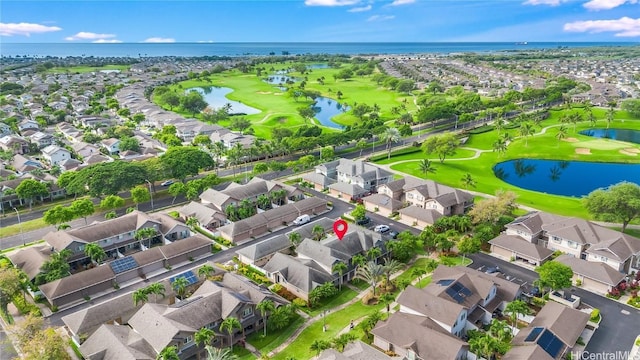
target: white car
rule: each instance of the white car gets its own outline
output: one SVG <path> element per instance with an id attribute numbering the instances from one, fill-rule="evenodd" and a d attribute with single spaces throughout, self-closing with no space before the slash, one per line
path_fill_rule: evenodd
<path id="1" fill-rule="evenodd" d="M 374 229 L 375 232 L 384 233 L 390 230 L 390 227 L 386 225 L 376 225 Z"/>
<path id="2" fill-rule="evenodd" d="M 175 182 L 172 180 L 168 180 L 163 182 L 162 181 L 161 186 L 169 186 L 173 184 Z"/>

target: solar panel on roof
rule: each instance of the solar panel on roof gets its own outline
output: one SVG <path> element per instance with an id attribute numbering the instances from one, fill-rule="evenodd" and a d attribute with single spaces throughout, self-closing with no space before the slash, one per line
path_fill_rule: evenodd
<path id="1" fill-rule="evenodd" d="M 110 262 L 110 265 L 114 273 L 117 274 L 130 270 L 134 269 L 139 266 L 138 265 L 134 258 L 130 256 L 125 256 L 127 257 L 120 258 Z"/>
<path id="2" fill-rule="evenodd" d="M 454 280 L 448 279 L 444 279 L 446 280 L 440 280 L 436 283 L 439 285 L 447 286 L 451 284 Z"/>
<path id="3" fill-rule="evenodd" d="M 463 286 L 461 290 L 460 289 L 460 293 L 466 297 L 466 296 L 470 296 L 471 295 L 471 291 L 467 288 Z"/>
<path id="4" fill-rule="evenodd" d="M 532 329 L 532 330 L 529 334 L 525 339 L 525 341 L 530 342 L 534 341 L 542 331 L 544 329 L 541 327 L 536 327 Z"/>
<path id="5" fill-rule="evenodd" d="M 194 284 L 198 282 L 198 278 L 192 271 L 188 271 L 181 274 L 179 274 L 169 279 L 172 284 L 176 279 L 181 277 L 186 279 L 188 282 L 187 286 L 190 285 Z"/>
<path id="6" fill-rule="evenodd" d="M 540 337 L 536 343 L 547 352 L 551 357 L 556 358 L 557 355 L 564 346 L 564 343 L 560 340 L 549 330 L 545 330 Z"/>

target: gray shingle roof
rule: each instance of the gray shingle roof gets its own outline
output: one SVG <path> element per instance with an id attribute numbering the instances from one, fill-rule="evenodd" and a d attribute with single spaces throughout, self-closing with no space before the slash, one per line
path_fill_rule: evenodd
<path id="1" fill-rule="evenodd" d="M 413 205 L 405 208 L 400 209 L 399 212 L 400 214 L 431 224 L 435 223 L 438 219 L 442 217 L 443 215 L 437 211 L 433 209 L 426 209 Z"/>
<path id="2" fill-rule="evenodd" d="M 236 251 L 237 254 L 241 254 L 245 257 L 254 261 L 274 253 L 288 248 L 292 246 L 291 242 L 286 235 L 279 235 Z"/>
<path id="3" fill-rule="evenodd" d="M 592 262 L 576 258 L 569 255 L 562 255 L 554 260 L 564 264 L 572 268 L 573 272 L 575 273 L 610 286 L 617 286 L 624 278 L 626 275 L 601 262 Z"/>
<path id="4" fill-rule="evenodd" d="M 466 308 L 456 303 L 439 297 L 429 292 L 425 289 L 419 289 L 413 286 L 409 286 L 397 297 L 397 303 L 425 316 L 445 324 L 451 327 L 456 322 L 460 314 Z"/>
<path id="5" fill-rule="evenodd" d="M 393 199 L 386 195 L 376 193 L 363 198 L 362 200 L 369 203 L 373 204 L 378 207 L 388 209 L 392 211 L 396 211 L 402 207 L 403 203 L 400 201 Z"/>
<path id="6" fill-rule="evenodd" d="M 316 286 L 333 280 L 334 278 L 311 260 L 305 261 L 300 261 L 290 256 L 279 253 L 276 253 L 263 268 L 270 273 L 280 272 L 287 282 L 299 289 L 305 292 L 310 292 Z"/>
<path id="7" fill-rule="evenodd" d="M 114 325 L 104 324 L 80 346 L 80 351 L 88 360 L 152 360 L 156 359 L 156 353 L 152 347 L 135 331 L 128 326 L 124 325 Z"/>
<path id="8" fill-rule="evenodd" d="M 503 234 L 489 241 L 490 244 L 512 251 L 522 254 L 530 258 L 540 261 L 547 259 L 553 254 L 553 251 L 547 248 L 529 242 L 517 236 Z"/>
<path id="9" fill-rule="evenodd" d="M 590 318 L 590 314 L 577 310 L 573 309 L 562 304 L 552 301 L 548 301 L 542 309 L 538 313 L 534 319 L 527 328 L 521 330 L 514 338 L 512 342 L 515 345 L 525 344 L 524 340 L 533 328 L 538 327 L 548 328 L 559 339 L 568 346 L 573 347 L 580 336 Z"/>

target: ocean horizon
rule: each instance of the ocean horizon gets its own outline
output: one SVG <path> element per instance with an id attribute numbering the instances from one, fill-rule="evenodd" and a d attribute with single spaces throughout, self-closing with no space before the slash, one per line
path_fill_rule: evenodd
<path id="1" fill-rule="evenodd" d="M 192 57 L 207 56 L 256 56 L 273 55 L 330 54 L 362 55 L 385 54 L 427 54 L 432 53 L 445 54 L 471 52 L 476 53 L 486 53 L 532 49 L 536 50 L 566 48 L 639 46 L 640 42 L 528 42 L 524 40 L 520 42 L 238 42 L 204 43 L 117 43 L 113 44 L 93 43 L 0 43 L 0 55 L 4 57 L 92 57 L 128 57 L 132 58 L 170 56 Z"/>

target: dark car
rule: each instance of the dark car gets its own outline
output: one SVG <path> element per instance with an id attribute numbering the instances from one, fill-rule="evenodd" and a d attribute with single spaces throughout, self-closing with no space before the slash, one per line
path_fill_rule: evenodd
<path id="1" fill-rule="evenodd" d="M 394 231 L 390 231 L 388 234 L 389 237 L 393 239 L 397 239 L 397 238 L 399 234 L 398 232 Z"/>
<path id="2" fill-rule="evenodd" d="M 497 266 L 493 266 L 495 267 L 488 267 L 485 271 L 486 274 L 494 274 L 500 272 L 500 268 Z"/>
<path id="3" fill-rule="evenodd" d="M 368 217 L 365 217 L 365 218 L 358 220 L 356 220 L 356 224 L 359 225 L 365 225 L 370 223 L 371 221 L 372 220 Z"/>

